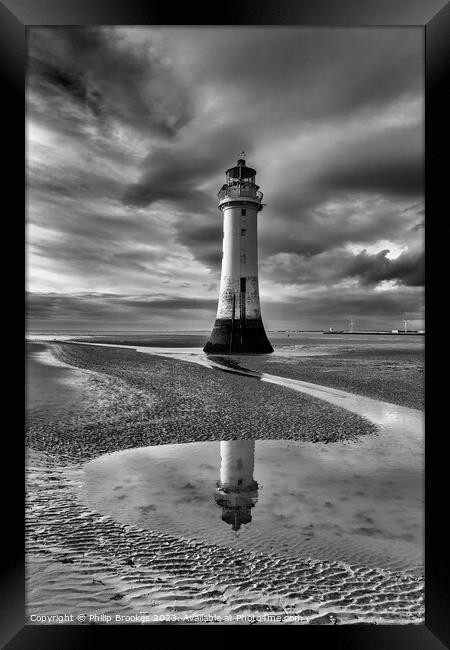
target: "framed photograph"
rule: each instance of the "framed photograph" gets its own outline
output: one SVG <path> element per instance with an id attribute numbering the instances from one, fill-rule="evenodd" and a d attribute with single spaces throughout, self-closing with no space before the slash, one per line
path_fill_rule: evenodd
<path id="1" fill-rule="evenodd" d="M 445 571 L 447 547 L 442 525 L 449 493 L 445 486 L 444 435 L 431 433 L 431 418 L 445 402 L 440 385 L 430 390 L 431 367 L 442 356 L 430 331 L 436 329 L 430 301 L 442 298 L 433 277 L 442 277 L 430 223 L 442 219 L 446 53 L 450 13 L 444 1 L 375 3 L 345 2 L 248 4 L 216 13 L 199 5 L 177 11 L 161 4 L 136 3 L 10 2 L 1 4 L 6 123 L 14 139 L 8 168 L 20 194 L 25 171 L 26 402 L 25 439 L 12 440 L 9 453 L 16 467 L 7 517 L 11 530 L 2 590 L 4 604 L 3 643 L 10 649 L 80 647 L 100 635 L 147 634 L 147 626 L 226 634 L 290 627 L 299 637 L 341 648 L 437 649 L 449 644 Z"/>

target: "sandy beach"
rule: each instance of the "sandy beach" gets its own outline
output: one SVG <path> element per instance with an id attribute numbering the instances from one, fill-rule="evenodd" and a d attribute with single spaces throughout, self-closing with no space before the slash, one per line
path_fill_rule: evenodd
<path id="1" fill-rule="evenodd" d="M 89 487 L 89 476 L 96 478 L 97 491 L 103 489 L 91 467 L 103 458 L 117 469 L 117 489 L 123 485 L 122 455 L 145 448 L 228 440 L 289 441 L 296 449 L 309 448 L 312 460 L 316 449 L 355 450 L 379 437 L 377 426 L 364 417 L 315 397 L 241 375 L 213 370 L 174 358 L 145 354 L 129 349 L 82 345 L 78 343 L 45 341 L 28 343 L 27 460 L 27 617 L 72 612 L 78 623 L 314 623 L 423 623 L 423 568 L 420 561 L 386 563 L 375 561 L 377 539 L 387 532 L 360 523 L 361 552 L 353 563 L 336 552 L 339 540 L 326 546 L 328 531 L 304 534 L 308 542 L 292 554 L 246 544 L 244 535 L 232 544 L 200 533 L 178 532 L 166 525 L 144 526 L 132 517 L 126 520 L 118 516 L 116 503 L 104 508 Z M 276 356 L 233 357 L 235 363 L 253 370 L 327 386 L 418 411 L 423 408 L 423 341 L 375 340 L 360 342 L 325 337 L 289 339 L 279 334 Z M 90 342 L 182 348 L 199 346 L 202 335 L 165 337 L 89 337 Z M 390 537 L 405 538 L 397 543 L 411 545 L 418 535 L 401 527 Z M 404 465 L 404 485 L 418 484 L 418 469 Z M 364 549 L 364 535 L 375 537 Z M 106 495 L 116 489 L 109 482 Z M 128 499 L 133 490 L 118 495 Z M 309 488 L 317 492 L 318 479 Z M 392 477 L 399 469 L 392 465 Z M 374 491 L 375 498 L 386 498 Z"/>

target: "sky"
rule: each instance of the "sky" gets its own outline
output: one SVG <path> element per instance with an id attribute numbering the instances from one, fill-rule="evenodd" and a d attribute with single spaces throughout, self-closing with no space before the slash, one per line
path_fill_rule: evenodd
<path id="1" fill-rule="evenodd" d="M 409 328 L 424 328 L 424 103 L 423 30 L 419 28 L 273 28 L 33 27 L 28 30 L 27 103 L 27 267 L 28 328 L 36 330 L 211 330 L 217 309 L 222 243 L 222 214 L 217 207 L 217 194 L 225 179 L 225 169 L 234 165 L 243 149 L 248 165 L 255 168 L 266 206 L 258 216 L 259 274 L 262 315 L 267 330 L 347 328 L 352 318 L 355 329 L 399 329 L 407 317 Z"/>

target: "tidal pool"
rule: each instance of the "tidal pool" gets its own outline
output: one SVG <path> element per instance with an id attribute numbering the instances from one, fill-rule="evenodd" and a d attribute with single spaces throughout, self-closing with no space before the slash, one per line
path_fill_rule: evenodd
<path id="1" fill-rule="evenodd" d="M 200 348 L 159 348 L 113 344 L 79 343 L 85 345 L 130 348 L 142 353 L 159 355 L 204 366 L 214 371 L 237 373 L 253 380 L 271 383 L 318 398 L 367 418 L 377 426 L 378 434 L 359 438 L 356 442 L 316 443 L 275 440 L 205 442 L 140 448 L 105 455 L 85 465 L 79 486 L 81 499 L 92 508 L 123 523 L 182 537 L 230 547 L 285 555 L 337 560 L 351 564 L 424 573 L 424 421 L 423 412 L 329 387 L 245 369 L 230 358 L 205 355 Z M 224 479 L 234 462 L 233 482 Z"/>
<path id="2" fill-rule="evenodd" d="M 79 497 L 89 507 L 122 523 L 208 543 L 260 552 L 344 561 L 349 564 L 423 572 L 423 459 L 409 455 L 407 462 L 396 454 L 376 453 L 379 436 L 369 436 L 355 443 L 339 443 L 327 444 L 277 440 L 241 440 L 167 445 L 127 450 L 105 455 L 87 463 L 79 480 Z"/>

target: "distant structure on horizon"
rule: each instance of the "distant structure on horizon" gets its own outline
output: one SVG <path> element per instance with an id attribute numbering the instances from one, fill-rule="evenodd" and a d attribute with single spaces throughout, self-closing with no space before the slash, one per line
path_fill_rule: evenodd
<path id="1" fill-rule="evenodd" d="M 259 296 L 257 238 L 257 214 L 263 207 L 262 201 L 263 195 L 255 181 L 256 171 L 246 165 L 245 159 L 241 156 L 235 166 L 226 171 L 226 182 L 218 193 L 219 203 L 218 207 L 223 213 L 223 254 L 217 315 L 210 338 L 203 349 L 208 354 L 271 353 L 273 349 L 268 339 L 262 322 Z"/>
<path id="2" fill-rule="evenodd" d="M 231 525 L 233 531 L 238 531 L 242 524 L 247 524 L 251 522 L 251 510 L 255 505 L 258 495 L 258 483 L 253 479 L 254 465 L 255 440 L 233 440 L 231 441 L 221 441 L 220 445 L 221 461 L 220 475 L 215 496 L 215 501 L 222 509 L 222 520 Z"/>

